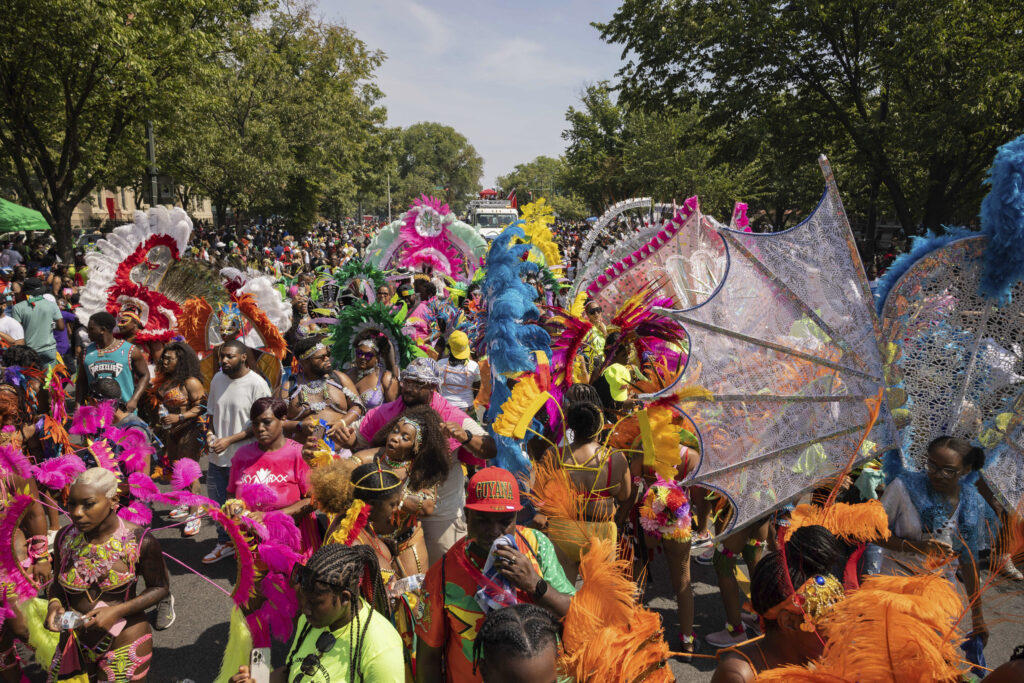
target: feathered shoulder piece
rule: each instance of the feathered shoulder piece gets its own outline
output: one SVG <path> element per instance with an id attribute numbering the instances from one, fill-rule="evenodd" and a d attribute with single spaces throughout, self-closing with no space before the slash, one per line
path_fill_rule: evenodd
<path id="1" fill-rule="evenodd" d="M 180 260 L 186 249 L 193 224 L 182 208 L 167 209 L 158 205 L 145 212 L 137 211 L 133 223 L 115 228 L 113 232 L 98 242 L 98 248 L 85 256 L 89 269 L 89 280 L 81 295 L 78 316 L 80 322 L 86 325 L 91 315 L 106 309 L 116 316 L 123 312 L 131 312 L 139 317 L 142 329 L 138 336 L 139 341 L 159 340 L 168 341 L 173 337 L 182 300 L 167 295 L 164 281 L 172 264 Z"/>
<path id="2" fill-rule="evenodd" d="M 545 323 L 545 327 L 551 336 L 551 363 L 554 383 L 563 391 L 574 382 L 574 371 L 579 359 L 589 372 L 602 359 L 595 357 L 598 347 L 593 324 L 559 307 L 552 306 L 545 308 L 549 315 Z"/>
<path id="3" fill-rule="evenodd" d="M 385 337 L 393 350 L 396 363 L 403 368 L 409 364 L 417 354 L 416 347 L 410 338 L 403 332 L 401 323 L 386 303 L 367 304 L 362 302 L 354 302 L 340 310 L 330 333 L 330 342 L 332 357 L 337 367 L 347 367 L 353 359 L 355 352 L 354 343 L 356 338 L 367 331 L 373 331 L 377 337 Z"/>

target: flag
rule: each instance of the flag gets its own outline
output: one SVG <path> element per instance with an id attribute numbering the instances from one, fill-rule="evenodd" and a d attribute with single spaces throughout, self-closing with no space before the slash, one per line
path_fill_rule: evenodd
<path id="1" fill-rule="evenodd" d="M 517 208 L 516 191 L 513 187 L 507 198 L 510 202 L 511 208 Z"/>

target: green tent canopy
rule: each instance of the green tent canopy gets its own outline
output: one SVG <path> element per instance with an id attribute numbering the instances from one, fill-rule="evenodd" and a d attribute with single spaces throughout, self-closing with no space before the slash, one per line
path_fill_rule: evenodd
<path id="1" fill-rule="evenodd" d="M 15 204 L 0 198 L 0 233 L 20 231 L 30 231 L 49 230 L 50 226 L 40 212 Z"/>

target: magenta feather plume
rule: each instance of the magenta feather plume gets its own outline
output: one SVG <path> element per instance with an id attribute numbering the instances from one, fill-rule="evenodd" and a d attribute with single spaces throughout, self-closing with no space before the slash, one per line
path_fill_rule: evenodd
<path id="1" fill-rule="evenodd" d="M 0 578 L 14 586 L 14 594 L 18 603 L 36 596 L 39 589 L 27 578 L 19 565 L 13 546 L 15 532 L 23 515 L 34 501 L 30 496 L 18 495 L 0 514 L 0 574 Z"/>
<path id="2" fill-rule="evenodd" d="M 260 558 L 267 566 L 269 570 L 287 575 L 289 576 L 295 563 L 301 560 L 301 556 L 297 553 L 281 545 L 270 543 L 263 543 L 258 546 L 258 553 Z"/>
<path id="3" fill-rule="evenodd" d="M 72 419 L 72 425 L 68 433 L 75 435 L 94 435 L 98 430 L 99 419 L 97 407 L 85 405 L 79 407 L 75 412 Z"/>
<path id="4" fill-rule="evenodd" d="M 404 245 L 399 265 L 406 268 L 415 269 L 422 265 L 430 266 L 435 270 L 450 276 L 458 275 L 463 261 L 461 254 L 452 241 L 448 225 L 454 217 L 446 204 L 442 205 L 439 199 L 424 195 L 414 201 L 405 215 L 404 222 L 399 233 Z M 440 215 L 442 228 L 438 234 L 431 236 L 424 236 L 416 230 L 416 220 L 422 214 L 430 214 L 435 212 Z"/>
<path id="5" fill-rule="evenodd" d="M 210 508 L 217 508 L 219 503 L 207 497 L 200 494 L 195 494 L 187 491 L 174 491 L 167 496 L 174 501 L 173 505 L 186 505 L 190 507 L 201 508 L 201 507 Z"/>
<path id="6" fill-rule="evenodd" d="M 148 452 L 138 449 L 123 449 L 119 457 L 119 461 L 127 473 L 145 473 L 149 464 L 149 456 L 152 451 Z"/>
<path id="7" fill-rule="evenodd" d="M 118 516 L 125 521 L 143 527 L 149 527 L 152 522 L 152 518 L 153 514 L 150 508 L 140 501 L 136 500 L 127 505 L 121 506 L 118 510 Z"/>
<path id="8" fill-rule="evenodd" d="M 69 485 L 76 477 L 87 469 L 85 464 L 79 456 L 72 454 L 68 454 L 46 460 L 34 469 L 37 482 L 52 490 L 59 491 Z"/>
<path id="9" fill-rule="evenodd" d="M 68 418 L 66 403 L 67 394 L 66 387 L 70 382 L 62 376 L 54 372 L 48 389 L 50 396 L 50 402 L 53 418 L 59 423 L 64 424 Z"/>
<path id="10" fill-rule="evenodd" d="M 34 469 L 29 459 L 21 450 L 10 444 L 7 444 L 0 447 L 0 473 L 11 474 L 26 479 L 31 479 L 34 473 Z"/>
<path id="11" fill-rule="evenodd" d="M 16 619 L 18 615 L 13 608 L 8 600 L 6 592 L 3 592 L 0 596 L 0 624 L 1 624 L 9 619 Z"/>
<path id="12" fill-rule="evenodd" d="M 277 496 L 273 490 L 267 485 L 259 483 L 245 483 L 238 486 L 236 490 L 236 496 L 245 503 L 248 509 L 253 510 L 257 510 L 266 505 L 271 505 L 276 502 Z"/>
<path id="13" fill-rule="evenodd" d="M 263 523 L 267 530 L 267 541 L 297 551 L 301 551 L 301 535 L 293 517 L 280 511 L 275 511 L 264 514 Z"/>
<path id="14" fill-rule="evenodd" d="M 185 490 L 191 487 L 193 483 L 199 479 L 201 475 L 201 469 L 198 462 L 189 458 L 181 458 L 174 463 L 172 472 L 171 483 L 173 489 L 178 490 Z"/>
<path id="15" fill-rule="evenodd" d="M 170 505 L 178 505 L 177 497 L 162 493 L 154 482 L 149 477 L 142 473 L 133 473 L 128 476 L 129 489 L 131 494 L 140 500 L 147 503 L 153 503 L 157 502 Z"/>
<path id="16" fill-rule="evenodd" d="M 280 641 L 287 642 L 291 637 L 295 621 L 299 608 L 297 597 L 295 592 L 288 583 L 283 574 L 271 574 L 264 579 L 263 587 L 267 600 L 263 605 L 267 607 L 270 626 L 273 636 Z"/>
<path id="17" fill-rule="evenodd" d="M 246 616 L 247 625 L 251 636 L 254 648 L 265 648 L 271 646 L 270 615 L 270 610 L 265 602 L 255 611 Z"/>
<path id="18" fill-rule="evenodd" d="M 237 523 L 225 514 L 218 508 L 210 508 L 207 512 L 213 521 L 220 524 L 234 544 L 238 570 L 234 589 L 231 594 L 232 599 L 237 606 L 242 607 L 247 603 L 255 586 L 255 573 L 254 557 L 247 541 Z"/>

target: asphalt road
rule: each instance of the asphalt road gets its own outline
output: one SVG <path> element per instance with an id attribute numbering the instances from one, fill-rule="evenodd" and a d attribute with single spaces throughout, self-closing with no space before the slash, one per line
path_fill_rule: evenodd
<path id="1" fill-rule="evenodd" d="M 205 578 L 197 575 L 174 560 L 167 560 L 176 607 L 177 619 L 170 629 L 153 633 L 155 648 L 152 672 L 149 679 L 152 683 L 178 683 L 189 679 L 197 683 L 208 683 L 216 677 L 228 635 L 228 620 L 232 603 L 226 594 L 209 583 L 207 579 L 229 592 L 236 572 L 235 560 L 229 558 L 211 566 L 202 566 L 201 557 L 215 545 L 215 532 L 212 523 L 205 522 L 200 534 L 191 538 L 182 538 L 179 527 L 157 530 L 155 534 L 166 553 L 204 574 Z M 1024 644 L 1024 584 L 1005 584 L 992 589 L 986 602 L 987 618 L 991 633 L 986 653 L 989 666 L 994 668 L 1008 659 L 1015 646 Z M 712 568 L 692 562 L 696 613 L 695 628 L 698 636 L 720 630 L 724 625 L 724 615 Z M 664 556 L 656 555 L 650 565 L 646 596 L 650 607 L 661 614 L 670 646 L 677 650 L 679 635 L 678 623 Z M 673 660 L 670 665 L 679 681 L 709 681 L 714 668 L 714 660 L 697 658 L 690 665 Z M 274 665 L 280 663 L 286 654 L 285 646 L 277 645 L 273 654 Z M 161 508 L 154 517 L 154 527 L 170 524 Z M 714 654 L 709 645 L 697 650 L 704 654 Z"/>

